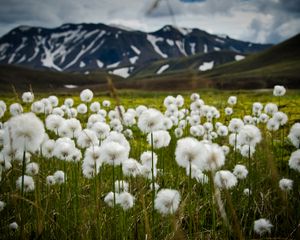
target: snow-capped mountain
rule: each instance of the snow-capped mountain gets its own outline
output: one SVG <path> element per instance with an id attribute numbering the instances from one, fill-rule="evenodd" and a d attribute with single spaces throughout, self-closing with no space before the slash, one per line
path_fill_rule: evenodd
<path id="1" fill-rule="evenodd" d="M 9 64 L 25 66 L 38 69 L 45 68 L 58 71 L 73 71 L 84 72 L 102 69 L 113 72 L 119 71 L 120 75 L 127 76 L 137 68 L 148 64 L 156 60 L 173 58 L 187 56 L 215 51 L 227 50 L 235 52 L 240 55 L 257 52 L 272 46 L 267 44 L 256 44 L 232 39 L 227 36 L 212 35 L 204 31 L 198 29 L 176 28 L 168 25 L 155 32 L 149 33 L 101 24 L 65 24 L 57 28 L 50 29 L 46 28 L 22 26 L 14 29 L 0 38 L 0 64 Z"/>

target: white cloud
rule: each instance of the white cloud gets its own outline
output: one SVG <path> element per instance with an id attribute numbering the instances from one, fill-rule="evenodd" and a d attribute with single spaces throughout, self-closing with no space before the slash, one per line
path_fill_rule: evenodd
<path id="1" fill-rule="evenodd" d="M 232 37 L 250 41 L 264 42 L 268 41 L 277 42 L 299 32 L 300 21 L 299 6 L 297 9 L 297 4 L 300 0 L 253 0 L 249 1 L 241 0 L 207 0 L 190 3 L 183 2 L 179 0 L 160 0 L 156 7 L 152 6 L 157 0 L 129 0 L 125 1 L 115 0 L 42 0 L 44 1 L 36 0 L 0 0 L 0 36 L 18 25 L 29 25 L 49 27 L 55 27 L 67 22 L 77 23 L 86 22 L 111 24 L 109 23 L 124 25 L 138 30 L 151 31 L 156 30 L 167 24 L 174 24 L 185 27 L 194 27 L 215 33 L 221 33 L 226 34 Z M 174 17 L 170 16 L 171 11 Z"/>

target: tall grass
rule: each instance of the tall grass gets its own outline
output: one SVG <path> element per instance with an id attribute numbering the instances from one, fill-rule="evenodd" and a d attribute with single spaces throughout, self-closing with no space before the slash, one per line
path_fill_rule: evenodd
<path id="1" fill-rule="evenodd" d="M 300 103 L 300 98 L 297 94 L 280 98 L 280 110 L 289 114 L 289 125 L 274 135 L 259 124 L 264 139 L 257 146 L 253 156 L 243 157 L 232 148 L 222 169 L 232 170 L 235 164 L 244 164 L 249 170 L 248 179 L 238 181 L 238 185 L 231 189 L 216 189 L 213 180 L 214 172 L 206 173 L 209 177 L 208 184 L 203 184 L 191 178 L 191 166 L 189 177 L 184 169 L 178 167 L 174 156 L 177 140 L 173 132 L 175 127 L 169 130 L 172 138 L 169 146 L 158 150 L 153 149 L 153 138 L 151 133 L 151 145 L 147 143 L 145 135 L 140 133 L 136 125 L 129 128 L 133 131 L 133 138 L 129 140 L 131 146 L 130 157 L 138 160 L 142 152 L 148 150 L 158 154 L 158 166 L 163 168 L 154 179 L 152 162 L 151 181 L 141 176 L 133 177 L 118 175 L 122 171 L 120 166 L 102 166 L 98 175 L 90 179 L 84 177 L 81 170 L 81 163 L 63 161 L 56 158 L 46 159 L 39 153 L 32 154 L 31 161 L 39 163 L 40 171 L 34 178 L 36 188 L 34 194 L 16 190 L 15 181 L 20 175 L 24 175 L 24 163 L 19 165 L 16 161 L 12 162 L 13 167 L 6 171 L 3 170 L 0 185 L 0 200 L 7 204 L 0 213 L 0 239 L 22 238 L 27 239 L 166 239 L 246 239 L 261 238 L 253 230 L 253 221 L 262 217 L 269 219 L 274 226 L 271 233 L 263 236 L 272 239 L 296 239 L 299 235 L 300 205 L 300 173 L 288 168 L 288 160 L 290 155 L 295 149 L 286 138 L 289 126 L 300 119 L 300 110 L 293 108 Z M 180 207 L 173 216 L 165 216 L 158 213 L 154 208 L 155 189 L 154 182 L 164 187 L 178 190 L 182 197 Z M 134 208 L 124 211 L 116 201 L 115 193 L 112 208 L 103 201 L 108 192 L 115 192 L 115 180 L 126 180 L 129 184 L 131 194 L 135 197 Z M 246 114 L 251 114 L 251 105 L 255 100 L 264 103 L 277 100 L 269 94 L 237 93 L 238 102 L 231 117 L 240 118 Z M 134 98 L 130 96 L 121 97 L 123 106 L 128 108 L 143 104 L 149 107 L 160 108 L 165 95 L 161 94 L 156 98 Z M 220 123 L 225 121 L 222 107 L 226 104 L 228 93 L 217 93 L 203 94 L 202 98 L 206 103 L 220 108 L 221 114 Z M 66 179 L 61 185 L 47 185 L 45 179 L 59 169 L 64 170 Z M 294 180 L 293 191 L 283 192 L 279 189 L 278 182 L 283 177 Z M 13 231 L 7 226 L 15 220 L 21 228 Z M 78 119 L 85 125 L 88 117 L 78 115 Z M 215 142 L 221 141 L 228 146 L 228 139 L 218 138 Z M 190 101 L 186 93 L 185 98 L 185 107 L 188 108 Z M 48 131 L 50 138 L 57 139 L 56 134 Z M 245 187 L 253 193 L 248 196 L 244 194 Z M 10 119 L 7 111 L 1 121 Z M 96 97 L 92 101 L 102 101 L 105 97 Z M 74 96 L 75 105 L 79 104 L 78 96 Z M 191 135 L 187 130 L 182 137 Z M 24 106 L 25 111 L 29 111 L 29 106 Z M 44 113 L 38 116 L 44 120 Z M 8 104 L 12 99 L 5 99 Z M 59 103 L 63 102 L 62 96 Z M 152 190 L 148 187 L 152 184 Z"/>

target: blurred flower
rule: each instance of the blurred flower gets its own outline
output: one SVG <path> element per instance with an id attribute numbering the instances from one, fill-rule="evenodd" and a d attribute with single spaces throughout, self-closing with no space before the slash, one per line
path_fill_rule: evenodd
<path id="1" fill-rule="evenodd" d="M 289 161 L 289 163 L 288 163 L 290 168 L 295 170 L 299 172 L 300 172 L 300 150 L 297 150 L 291 154 Z"/>
<path id="2" fill-rule="evenodd" d="M 17 189 L 21 190 L 22 188 L 22 178 L 24 177 L 24 192 L 30 192 L 34 191 L 35 187 L 34 181 L 32 177 L 30 176 L 25 175 L 23 176 L 21 176 L 17 179 L 16 184 Z"/>
<path id="3" fill-rule="evenodd" d="M 221 171 L 217 171 L 214 178 L 214 181 L 217 187 L 222 188 L 224 188 L 229 189 L 235 187 L 237 183 L 237 179 L 234 174 L 227 170 L 219 170 Z"/>
<path id="4" fill-rule="evenodd" d="M 24 92 L 22 95 L 22 100 L 24 103 L 28 103 L 33 102 L 34 98 L 34 96 L 32 92 Z"/>
<path id="5" fill-rule="evenodd" d="M 155 209 L 159 212 L 164 215 L 173 214 L 175 213 L 179 205 L 181 197 L 180 198 L 180 194 L 178 191 L 170 189 L 161 189 L 157 194 L 154 204 L 155 204 Z"/>
<path id="6" fill-rule="evenodd" d="M 254 221 L 254 229 L 255 233 L 260 234 L 258 235 L 262 235 L 266 233 L 271 233 L 271 229 L 273 226 L 270 222 L 269 220 L 262 218 L 261 219 Z"/>
<path id="7" fill-rule="evenodd" d="M 82 102 L 91 102 L 93 98 L 93 93 L 90 89 L 87 89 L 83 90 L 80 94 L 80 98 Z"/>
<path id="8" fill-rule="evenodd" d="M 286 90 L 284 86 L 276 85 L 275 84 L 273 91 L 273 95 L 276 96 L 284 96 L 286 92 Z"/>
<path id="9" fill-rule="evenodd" d="M 279 181 L 279 185 L 280 189 L 284 191 L 288 191 L 292 190 L 293 186 L 293 180 L 288 179 L 284 178 Z"/>

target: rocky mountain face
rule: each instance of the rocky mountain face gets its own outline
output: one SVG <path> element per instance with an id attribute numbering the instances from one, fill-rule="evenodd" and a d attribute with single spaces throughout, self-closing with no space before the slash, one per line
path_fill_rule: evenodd
<path id="1" fill-rule="evenodd" d="M 213 35 L 198 29 L 177 28 L 169 25 L 165 26 L 159 30 L 151 33 L 137 31 L 116 26 L 110 26 L 102 24 L 65 24 L 59 27 L 51 29 L 36 27 L 21 26 L 12 30 L 0 38 L 0 64 L 5 64 L 18 65 L 38 69 L 50 69 L 54 71 L 79 72 L 87 73 L 98 70 L 105 70 L 124 77 L 130 76 L 134 71 L 155 61 L 201 54 L 211 54 L 211 52 L 233 52 L 234 58 L 229 60 L 241 60 L 245 55 L 261 51 L 272 46 L 268 44 L 257 44 L 236 40 L 226 36 Z M 224 63 L 224 61 L 219 61 L 212 59 L 211 61 Z M 214 56 L 222 57 L 220 53 Z"/>

